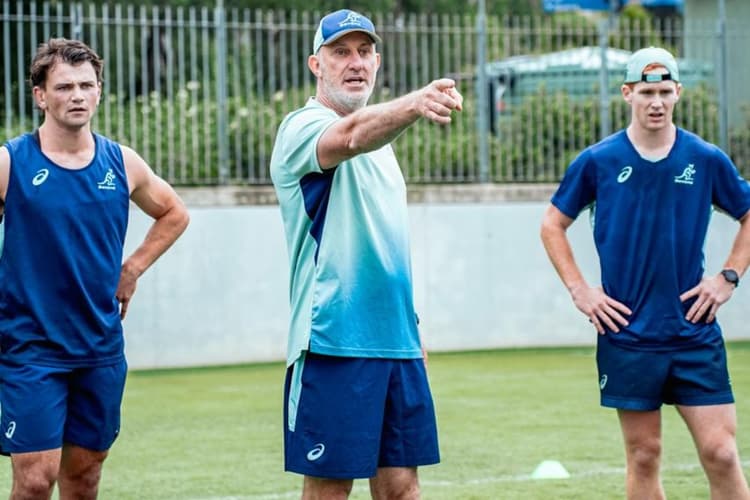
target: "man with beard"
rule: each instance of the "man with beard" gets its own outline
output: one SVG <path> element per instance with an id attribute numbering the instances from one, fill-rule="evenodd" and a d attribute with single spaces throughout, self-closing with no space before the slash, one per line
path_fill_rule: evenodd
<path id="1" fill-rule="evenodd" d="M 285 118 L 279 128 L 270 167 L 284 222 L 290 261 L 291 321 L 288 348 L 284 421 L 286 470 L 304 475 L 303 498 L 348 498 L 355 478 L 369 478 L 373 499 L 419 498 L 417 467 L 439 462 L 436 423 L 413 302 L 405 181 L 389 142 L 422 117 L 441 125 L 450 124 L 452 112 L 462 110 L 462 97 L 451 79 L 439 79 L 414 92 L 386 103 L 367 105 L 381 61 L 375 44 L 382 42 L 369 18 L 349 10 L 339 10 L 321 18 L 307 66 L 317 79 L 316 96 Z"/>

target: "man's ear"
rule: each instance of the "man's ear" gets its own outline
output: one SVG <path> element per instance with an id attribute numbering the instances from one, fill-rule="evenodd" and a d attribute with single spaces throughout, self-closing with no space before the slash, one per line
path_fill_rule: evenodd
<path id="1" fill-rule="evenodd" d="M 621 87 L 621 93 L 623 98 L 626 103 L 630 104 L 632 100 L 633 90 L 631 86 L 627 84 L 623 84 Z"/>
<path id="2" fill-rule="evenodd" d="M 318 78 L 322 77 L 321 76 L 319 57 L 315 54 L 308 56 L 308 67 L 313 74 Z"/>
<path id="3" fill-rule="evenodd" d="M 39 109 L 43 111 L 46 109 L 46 103 L 44 95 L 44 90 L 37 86 L 32 87 L 32 93 L 36 104 Z"/>

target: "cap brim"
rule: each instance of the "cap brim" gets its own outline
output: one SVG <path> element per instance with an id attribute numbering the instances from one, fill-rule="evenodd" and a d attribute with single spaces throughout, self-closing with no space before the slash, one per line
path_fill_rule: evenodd
<path id="1" fill-rule="evenodd" d="M 366 34 L 376 43 L 382 43 L 381 38 L 376 34 L 370 31 L 364 29 L 358 28 L 352 28 L 354 29 L 343 30 L 338 32 L 327 40 L 320 46 L 328 45 L 339 39 L 344 36 L 350 33 L 357 32 L 361 32 Z"/>

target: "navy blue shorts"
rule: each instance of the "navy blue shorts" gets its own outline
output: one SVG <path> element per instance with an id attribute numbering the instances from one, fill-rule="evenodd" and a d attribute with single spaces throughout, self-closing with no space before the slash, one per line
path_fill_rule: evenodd
<path id="1" fill-rule="evenodd" d="M 86 368 L 66 368 L 35 365 L 16 365 L 0 364 L 0 451 L 3 455 L 56 449 L 66 443 L 97 451 L 109 450 L 118 435 L 120 426 L 120 411 L 128 365 L 124 360 L 116 365 Z"/>
<path id="2" fill-rule="evenodd" d="M 308 352 L 287 370 L 284 412 L 285 470 L 310 476 L 332 479 L 370 478 L 376 475 L 378 467 L 413 467 L 439 463 L 439 454 L 435 413 L 423 359 L 406 360 L 334 357 L 318 355 Z"/>
<path id="3" fill-rule="evenodd" d="M 646 411 L 659 409 L 663 403 L 690 406 L 701 406 L 734 403 L 728 371 L 725 345 L 721 336 L 711 342 L 678 349 L 656 351 L 636 350 L 610 341 L 611 334 L 598 336 L 597 357 L 601 405 L 625 410 Z"/>

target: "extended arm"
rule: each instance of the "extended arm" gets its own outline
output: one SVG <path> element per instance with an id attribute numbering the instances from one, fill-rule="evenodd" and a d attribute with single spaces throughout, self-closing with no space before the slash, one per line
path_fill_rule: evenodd
<path id="1" fill-rule="evenodd" d="M 705 317 L 707 322 L 713 321 L 720 306 L 730 299 L 735 286 L 728 281 L 719 273 L 713 276 L 703 278 L 700 283 L 680 296 L 680 300 L 684 301 L 694 297 L 698 297 L 686 314 L 686 319 L 694 323 Z M 739 219 L 740 227 L 735 238 L 732 248 L 725 262 L 723 269 L 734 269 L 740 277 L 745 273 L 750 263 L 750 211 Z"/>
<path id="2" fill-rule="evenodd" d="M 545 213 L 541 229 L 541 237 L 546 251 L 551 261 L 562 281 L 570 293 L 573 301 L 577 308 L 588 317 L 599 333 L 605 333 L 605 325 L 614 332 L 618 332 L 620 326 L 628 326 L 628 321 L 623 315 L 631 314 L 630 308 L 606 295 L 601 287 L 592 287 L 588 285 L 575 260 L 571 246 L 567 237 L 567 230 L 574 221 L 551 204 Z"/>
<path id="3" fill-rule="evenodd" d="M 439 79 L 420 89 L 388 102 L 366 106 L 338 120 L 325 131 L 318 142 L 317 151 L 319 163 L 325 169 L 334 167 L 343 161 L 362 153 L 375 150 L 391 142 L 408 127 L 422 117 L 439 124 L 447 124 L 451 122 L 451 114 L 454 110 L 461 111 L 463 98 L 455 87 L 455 82 L 450 79 Z"/>
<path id="4" fill-rule="evenodd" d="M 189 220 L 189 216 L 186 208 L 172 187 L 156 175 L 140 156 L 130 148 L 122 147 L 123 156 L 131 191 L 130 196 L 133 202 L 148 215 L 155 219 L 144 240 L 132 254 L 123 263 L 120 280 L 116 294 L 122 305 L 121 316 L 125 317 L 130 300 L 135 291 L 137 279 L 171 246 L 187 227 Z"/>

